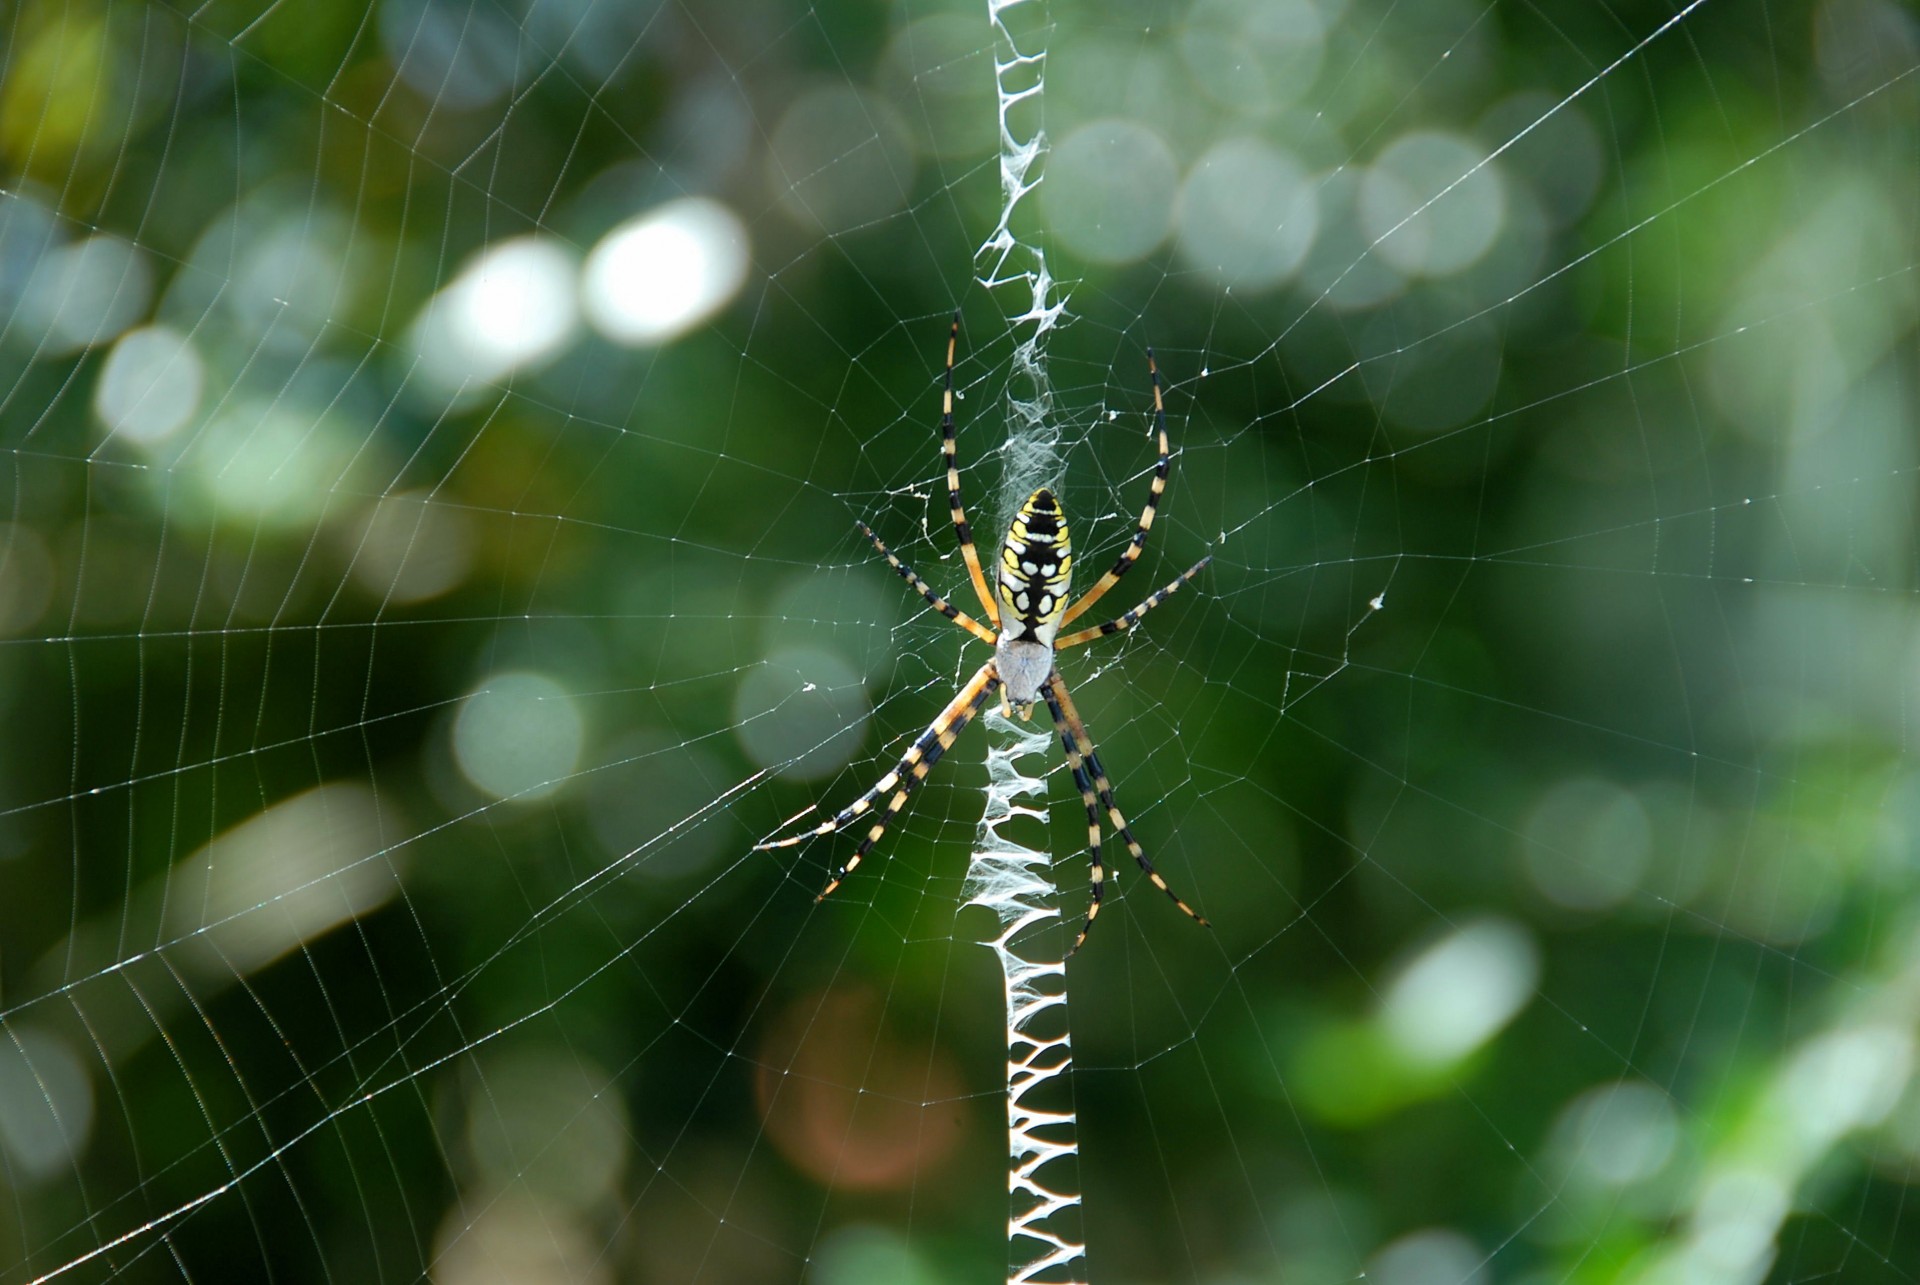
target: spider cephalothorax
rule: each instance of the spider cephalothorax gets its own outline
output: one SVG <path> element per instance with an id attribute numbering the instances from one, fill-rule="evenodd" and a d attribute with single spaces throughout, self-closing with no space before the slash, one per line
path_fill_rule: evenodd
<path id="1" fill-rule="evenodd" d="M 1111 568 L 1079 601 L 1067 605 L 1072 563 L 1070 535 L 1057 498 L 1046 487 L 1034 492 L 1016 515 L 1003 542 L 996 574 L 998 601 L 990 591 L 962 504 L 956 453 L 952 376 L 959 321 L 956 313 L 948 340 L 941 445 L 947 468 L 951 514 L 968 574 L 990 624 L 982 624 L 943 599 L 863 523 L 859 527 L 894 569 L 937 610 L 996 650 L 894 767 L 864 795 L 831 819 L 797 834 L 757 845 L 760 850 L 791 846 L 847 827 L 887 796 L 885 807 L 853 854 L 818 896 L 826 897 L 859 865 L 937 761 L 998 688 L 1005 707 L 1028 719 L 1036 701 L 1047 704 L 1088 816 L 1091 896 L 1087 917 L 1069 954 L 1081 948 L 1101 907 L 1105 878 L 1100 852 L 1102 810 L 1151 882 L 1201 925 L 1208 923 L 1175 894 L 1152 865 L 1115 804 L 1110 783 L 1091 738 L 1054 663 L 1055 652 L 1126 629 L 1200 572 L 1211 559 L 1206 557 L 1122 616 L 1059 638 L 1058 629 L 1081 615 L 1126 573 L 1141 555 L 1167 481 L 1170 457 L 1159 378 L 1151 349 L 1148 354 L 1159 455 L 1149 495 L 1132 540 Z"/>

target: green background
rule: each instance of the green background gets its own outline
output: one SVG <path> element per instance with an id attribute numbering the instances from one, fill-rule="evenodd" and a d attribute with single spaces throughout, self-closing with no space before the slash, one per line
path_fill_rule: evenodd
<path id="1" fill-rule="evenodd" d="M 992 41 L 982 6 L 878 3 L 136 6 L 72 1 L 0 11 L 0 412 L 8 531 L 0 670 L 0 1279 L 315 1280 L 978 1281 L 1004 1269 L 1000 987 L 960 886 L 980 803 L 982 730 L 972 729 L 853 880 L 812 902 L 851 842 L 749 851 L 805 806 L 837 807 L 880 775 L 984 654 L 896 583 L 853 528 L 862 519 L 964 607 L 936 443 L 945 318 L 960 308 L 961 458 L 981 531 L 1004 528 L 1005 388 L 1021 300 L 976 284 L 974 253 L 999 217 Z M 1907 1187 L 1920 1146 L 1916 1029 L 1915 425 L 1920 23 L 1897 3 L 1470 4 L 1058 4 L 1019 31 L 1049 49 L 1044 123 L 1066 161 L 1014 219 L 1067 284 L 1069 322 L 1050 342 L 1062 489 L 1088 580 L 1128 539 L 1151 465 L 1145 347 L 1158 355 L 1178 458 L 1154 538 L 1117 611 L 1210 551 L 1210 571 L 1131 634 L 1063 660 L 1136 833 L 1215 929 L 1195 931 L 1110 847 L 1118 889 L 1071 973 L 1088 1271 L 1096 1281 L 1901 1281 L 1920 1270 Z M 625 348 L 584 329 L 550 359 L 451 396 L 421 377 L 410 328 L 481 248 L 535 234 L 579 257 L 624 218 L 690 194 L 731 208 L 751 245 L 745 285 L 715 320 L 662 347 Z M 158 446 L 107 432 L 95 402 L 114 334 L 63 347 L 27 303 L 38 263 L 95 235 L 138 247 L 131 316 L 190 336 L 206 368 L 195 418 Z M 1490 248 L 1458 271 L 1397 273 L 1363 215 L 1334 201 L 1423 131 L 1491 155 L 1503 216 Z M 1223 280 L 1187 178 L 1225 142 L 1286 152 L 1323 201 L 1316 248 L 1282 281 Z M 491 724 L 488 744 L 578 743 L 553 788 L 504 800 L 476 785 L 455 752 L 470 695 L 523 670 L 557 683 L 572 721 Z M 459 532 L 461 574 L 432 596 L 400 596 L 365 565 L 368 513 L 392 495 Z M 1056 769 L 1050 847 L 1069 923 L 1084 895 L 1079 799 Z M 225 886 L 221 837 L 262 814 L 290 818 Z M 1460 1040 L 1422 1058 L 1407 1040 L 1426 1017 Z M 825 101 L 842 134 L 794 114 Z"/>

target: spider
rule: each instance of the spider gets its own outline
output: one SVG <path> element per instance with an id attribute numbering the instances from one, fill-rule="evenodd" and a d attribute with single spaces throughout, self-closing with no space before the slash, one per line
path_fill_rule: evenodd
<path id="1" fill-rule="evenodd" d="M 961 499 L 953 408 L 953 366 L 960 319 L 956 312 L 948 338 L 941 432 L 952 519 L 971 582 L 989 623 L 983 625 L 942 598 L 862 521 L 860 529 L 894 570 L 936 610 L 996 650 L 892 769 L 862 796 L 831 819 L 796 834 L 756 845 L 756 851 L 784 848 L 846 828 L 891 791 L 883 810 L 855 851 L 816 898 L 816 903 L 835 890 L 860 864 L 931 769 L 998 688 L 1005 713 L 1028 720 L 1037 701 L 1045 702 L 1087 812 L 1091 889 L 1090 907 L 1069 956 L 1084 944 L 1102 904 L 1106 871 L 1101 858 L 1101 807 L 1149 880 L 1200 926 L 1210 925 L 1170 888 L 1156 870 L 1116 806 L 1111 785 L 1089 733 L 1054 662 L 1055 652 L 1128 629 L 1209 565 L 1206 557 L 1127 612 L 1102 624 L 1057 637 L 1058 629 L 1083 614 L 1130 570 L 1143 550 L 1168 478 L 1170 454 L 1159 377 L 1151 348 L 1147 351 L 1159 455 L 1149 494 L 1132 540 L 1104 576 L 1078 602 L 1067 604 L 1072 559 L 1070 538 L 1059 503 L 1050 489 L 1036 489 L 1017 513 L 1002 545 L 997 574 L 998 602 L 990 592 Z"/>

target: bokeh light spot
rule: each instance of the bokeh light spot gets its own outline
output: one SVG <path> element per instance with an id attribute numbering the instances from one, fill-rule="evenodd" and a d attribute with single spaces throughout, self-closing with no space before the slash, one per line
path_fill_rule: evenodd
<path id="1" fill-rule="evenodd" d="M 1417 1064 L 1433 1066 L 1455 1062 L 1474 1051 L 1510 1022 L 1532 996 L 1539 969 L 1538 949 L 1523 928 L 1508 921 L 1490 918 L 1471 923 L 1447 935 L 1411 961 L 1388 986 L 1382 1012 L 1385 1033 L 1404 1057 Z"/>
<path id="2" fill-rule="evenodd" d="M 1695 1205 L 1686 1247 L 1687 1269 L 1671 1280 L 1754 1281 L 1762 1279 L 1776 1252 L 1774 1237 L 1791 1204 L 1791 1196 L 1778 1176 L 1758 1169 L 1730 1165 L 1714 1172 L 1705 1180 Z"/>
<path id="3" fill-rule="evenodd" d="M 34 1183 L 72 1170 L 90 1138 L 94 1116 L 94 1093 L 85 1066 L 62 1039 L 26 1024 L 10 1022 L 0 1043 L 0 1146 L 10 1183 Z"/>
<path id="4" fill-rule="evenodd" d="M 1417 343 L 1394 349 L 1387 345 L 1407 333 L 1406 316 L 1385 312 L 1367 331 L 1367 340 L 1377 340 L 1387 354 L 1370 361 L 1363 373 L 1370 395 L 1390 422 L 1428 435 L 1463 424 L 1485 406 L 1496 389 L 1502 371 L 1503 337 L 1491 320 L 1476 317 L 1422 336 Z"/>
<path id="5" fill-rule="evenodd" d="M 1170 133 L 1207 105 L 1197 96 L 1172 44 L 1130 38 L 1117 27 L 1085 29 L 1076 39 L 1049 48 L 1045 68 L 1046 127 L 1055 141 L 1074 132 L 1080 125 L 1123 112 L 1131 120 L 1152 122 Z M 1023 108 L 1015 107 L 1012 115 L 1018 123 Z M 1021 107 L 1038 107 L 1031 100 Z M 1033 123 L 1040 123 L 1036 109 Z"/>
<path id="6" fill-rule="evenodd" d="M 1600 1187 L 1621 1188 L 1653 1178 L 1674 1154 L 1681 1132 L 1671 1097 L 1653 1085 L 1636 1081 L 1624 1081 L 1597 1087 L 1580 1095 L 1562 1111 L 1553 1131 L 1555 1146 L 1568 1173 Z"/>
<path id="7" fill-rule="evenodd" d="M 945 1285 L 950 1279 L 930 1265 L 897 1230 L 882 1225 L 856 1224 L 833 1231 L 810 1257 L 809 1279 L 819 1285 Z"/>
<path id="8" fill-rule="evenodd" d="M 378 7 L 380 41 L 403 81 L 425 101 L 450 110 L 474 109 L 499 97 L 511 87 L 520 54 L 532 51 L 504 9 L 472 4 L 465 0 L 387 0 Z"/>
<path id="9" fill-rule="evenodd" d="M 569 340 L 577 324 L 576 269 L 568 252 L 552 239 L 532 235 L 499 243 L 477 254 L 454 279 L 429 302 L 413 328 L 422 376 L 448 392 L 483 384 L 550 358 Z"/>
<path id="10" fill-rule="evenodd" d="M 731 300 L 745 280 L 749 259 L 747 229 L 727 207 L 701 197 L 670 202 L 611 229 L 586 258 L 582 275 L 582 306 L 588 320 L 600 333 L 616 343 L 635 346 L 665 343 L 705 321 Z"/>
<path id="11" fill-rule="evenodd" d="M 1355 171 L 1341 169 L 1317 176 L 1313 181 L 1318 194 L 1319 234 L 1307 259 L 1299 271 L 1300 285 L 1316 299 L 1324 299 L 1326 306 L 1338 311 L 1368 309 L 1400 296 L 1406 290 L 1406 277 L 1384 257 L 1369 250 L 1370 242 L 1355 211 L 1363 181 Z"/>
<path id="12" fill-rule="evenodd" d="M 0 191 L 0 308 L 9 313 L 16 307 L 44 256 L 61 238 L 54 214 L 45 204 L 20 191 Z"/>
<path id="13" fill-rule="evenodd" d="M 537 672 L 521 671 L 497 674 L 467 697 L 453 726 L 453 752 L 462 771 L 475 786 L 497 798 L 525 802 L 547 798 L 566 783 L 575 768 L 584 740 L 584 725 L 572 697 L 555 680 Z"/>
<path id="14" fill-rule="evenodd" d="M 1807 452 L 1787 458 L 1802 467 L 1815 462 L 1834 466 L 1830 480 L 1884 466 L 1896 467 L 1912 436 L 1913 398 L 1902 393 L 1880 408 L 1857 404 L 1841 410 L 1863 378 L 1914 325 L 1915 301 L 1897 294 L 1826 296 L 1825 283 L 1907 270 L 1897 246 L 1908 233 L 1881 185 L 1854 172 L 1830 173 L 1805 215 L 1762 243 L 1747 243 L 1740 280 L 1726 306 L 1726 327 L 1736 318 L 1767 314 L 1788 297 L 1815 301 L 1798 309 L 1792 325 L 1755 327 L 1709 352 L 1708 389 L 1726 425 L 1759 445 L 1793 443 Z M 1821 545 L 1849 550 L 1842 556 L 1859 557 L 1863 496 L 1819 533 Z M 1894 513 L 1869 525 L 1904 541 Z M 1842 423 L 1854 431 L 1847 435 L 1832 433 Z"/>
<path id="15" fill-rule="evenodd" d="M 489 1189 L 522 1183 L 545 1203 L 588 1212 L 612 1195 L 627 1161 L 628 1120 L 616 1084 L 606 1072 L 574 1051 L 523 1047 L 484 1060 L 467 1094 L 467 1141 L 469 1153 Z"/>
<path id="16" fill-rule="evenodd" d="M 883 100 L 837 83 L 813 89 L 792 102 L 772 133 L 768 158 L 768 180 L 777 199 L 796 220 L 830 234 L 850 231 L 904 207 L 912 186 L 914 159 L 905 131 Z"/>
<path id="17" fill-rule="evenodd" d="M 1196 162 L 1181 189 L 1177 205 L 1180 251 L 1186 260 L 1231 287 L 1258 290 L 1280 284 L 1294 272 L 1311 247 L 1318 228 L 1318 198 L 1312 179 L 1291 155 L 1257 138 L 1230 139 L 1213 147 Z"/>
<path id="18" fill-rule="evenodd" d="M 169 277 L 160 314 L 186 333 L 204 353 L 228 355 L 228 345 L 243 340 L 251 361 L 240 362 L 250 371 L 261 372 L 260 356 L 302 362 L 326 347 L 328 332 L 343 323 L 352 326 L 355 294 L 377 290 L 385 301 L 386 287 L 371 287 L 380 257 L 351 215 L 315 192 L 312 184 L 278 181 L 249 192 L 207 223 L 184 264 Z"/>
<path id="19" fill-rule="evenodd" d="M 725 808 L 704 805 L 725 797 L 731 781 L 718 759 L 699 746 L 685 743 L 649 728 L 632 733 L 613 746 L 606 765 L 591 773 L 587 819 L 607 855 L 627 860 L 627 868 L 645 879 L 669 881 L 706 869 L 741 836 Z"/>
<path id="20" fill-rule="evenodd" d="M 330 207 L 312 208 L 305 200 L 283 190 L 266 193 L 237 207 L 231 241 L 217 236 L 212 250 L 221 257 L 211 282 L 201 279 L 200 288 L 212 284 L 221 291 L 221 302 L 243 328 L 257 329 L 262 339 L 286 353 L 306 352 L 349 307 L 348 297 L 358 278 L 349 252 L 359 231 L 349 216 Z"/>
<path id="21" fill-rule="evenodd" d="M 1372 1285 L 1483 1285 L 1489 1279 L 1482 1267 L 1487 1257 L 1473 1242 L 1458 1232 L 1444 1228 L 1427 1228 L 1400 1237 L 1378 1251 L 1369 1261 L 1363 1277 Z"/>
<path id="22" fill-rule="evenodd" d="M 622 70 L 633 65 L 635 50 L 659 21 L 663 0 L 622 0 L 617 5 L 598 0 L 523 0 L 507 13 L 524 14 L 523 47 L 544 56 L 576 65 L 589 73 L 588 82 L 598 84 L 616 79 Z"/>
<path id="23" fill-rule="evenodd" d="M 205 378 L 204 365 L 191 339 L 168 326 L 149 326 L 126 332 L 115 345 L 101 371 L 94 395 L 94 409 L 102 424 L 116 437 L 142 444 L 164 440 L 189 421 L 199 409 Z"/>
<path id="24" fill-rule="evenodd" d="M 472 520 L 465 510 L 446 504 L 436 504 L 423 492 L 407 492 L 381 497 L 369 510 L 353 532 L 351 573 L 367 589 L 389 603 L 423 602 L 448 592 L 466 578 L 473 561 L 475 539 Z"/>
<path id="25" fill-rule="evenodd" d="M 768 637 L 788 646 L 813 647 L 851 660 L 871 679 L 883 679 L 884 670 L 897 662 L 897 645 L 892 632 L 901 612 L 898 585 L 861 573 L 868 569 L 858 565 L 850 569 L 820 569 L 796 574 L 783 582 L 766 606 Z"/>
<path id="26" fill-rule="evenodd" d="M 880 64 L 881 83 L 913 135 L 914 145 L 923 153 L 943 157 L 976 156 L 991 150 L 996 141 L 995 114 L 990 48 L 980 44 L 977 20 L 970 14 L 944 12 L 903 25 L 890 42 Z"/>
<path id="27" fill-rule="evenodd" d="M 285 530 L 306 527 L 325 509 L 331 494 L 353 462 L 355 449 L 336 420 L 288 398 L 271 401 L 246 399 L 231 404 L 209 421 L 183 452 L 183 469 L 196 480 L 218 517 Z"/>
<path id="28" fill-rule="evenodd" d="M 1170 230 L 1178 169 L 1168 145 L 1156 131 L 1138 122 L 1120 118 L 1106 118 L 1089 123 L 1058 141 L 1049 160 L 1046 182 L 1039 189 L 1049 226 L 1065 247 L 1088 260 L 1111 264 L 1127 263 L 1145 256 L 1164 240 Z"/>
<path id="29" fill-rule="evenodd" d="M 205 962 L 223 973 L 254 970 L 384 904 L 397 889 L 395 858 L 385 851 L 383 823 L 391 824 L 373 790 L 353 781 L 317 787 L 281 800 L 227 830 L 173 867 L 167 878 L 168 934 L 188 937 Z"/>
<path id="30" fill-rule="evenodd" d="M 52 249 L 39 261 L 20 304 L 20 324 L 39 337 L 43 354 L 65 354 L 113 339 L 144 314 L 150 301 L 151 279 L 144 257 L 129 241 L 103 234 Z"/>
<path id="31" fill-rule="evenodd" d="M 1910 1032 L 1891 1025 L 1871 1024 L 1834 1030 L 1812 1040 L 1794 1054 L 1780 1083 L 1781 1119 L 1789 1121 L 1810 1148 L 1823 1148 L 1850 1131 L 1880 1122 L 1892 1109 L 1907 1087 L 1914 1065 L 1914 1038 Z"/>
<path id="32" fill-rule="evenodd" d="M 1184 23 L 1180 49 L 1195 81 L 1210 98 L 1232 110 L 1250 116 L 1264 115 L 1308 93 L 1318 72 L 1325 40 L 1325 20 L 1309 0 L 1200 0 L 1191 7 Z"/>
<path id="33" fill-rule="evenodd" d="M 1416 276 L 1447 276 L 1463 270 L 1484 255 L 1498 235 L 1505 212 L 1505 185 L 1494 163 L 1485 163 L 1485 151 L 1461 136 L 1434 131 L 1417 131 L 1400 137 L 1383 151 L 1362 179 L 1357 207 L 1364 235 L 1374 244 L 1374 252 L 1403 272 Z"/>
<path id="34" fill-rule="evenodd" d="M 1515 140 L 1499 161 L 1507 175 L 1518 176 L 1537 193 L 1541 205 L 1555 226 L 1570 226 L 1587 212 L 1606 172 L 1606 155 L 1600 136 L 1580 105 L 1538 91 L 1525 91 L 1503 99 L 1482 116 L 1477 132 L 1483 137 Z"/>
<path id="35" fill-rule="evenodd" d="M 844 1191 L 902 1191 L 934 1179 L 966 1135 L 969 1118 L 963 1080 L 951 1054 L 937 1044 L 892 1029 L 892 1008 L 868 990 L 844 987 L 827 993 L 797 995 L 769 1024 L 754 1053 L 754 1090 L 767 1138 L 783 1158 L 817 1182 Z"/>
<path id="36" fill-rule="evenodd" d="M 790 648 L 777 651 L 745 675 L 735 695 L 733 723 L 743 748 L 755 762 L 791 779 L 810 780 L 829 775 L 847 763 L 860 745 L 869 714 L 869 701 L 859 672 L 842 655 L 813 648 Z"/>
<path id="37" fill-rule="evenodd" d="M 1552 901 L 1574 909 L 1595 910 L 1615 906 L 1633 893 L 1645 872 L 1652 856 L 1652 827 L 1646 810 L 1632 792 L 1598 778 L 1582 777 L 1563 781 L 1551 787 L 1533 808 L 1524 826 L 1522 849 L 1528 874 L 1537 888 Z"/>
<path id="38" fill-rule="evenodd" d="M 1833 100 L 1872 110 L 1883 110 L 1909 121 L 1920 99 L 1912 82 L 1912 72 L 1920 58 L 1920 19 L 1911 6 L 1880 0 L 1825 0 L 1810 23 L 1818 72 Z"/>
<path id="39" fill-rule="evenodd" d="M 491 1193 L 474 1207 L 462 1201 L 451 1202 L 436 1234 L 431 1279 L 434 1285 L 613 1285 L 617 1275 L 601 1235 L 584 1215 L 544 1202 L 517 1186 Z"/>

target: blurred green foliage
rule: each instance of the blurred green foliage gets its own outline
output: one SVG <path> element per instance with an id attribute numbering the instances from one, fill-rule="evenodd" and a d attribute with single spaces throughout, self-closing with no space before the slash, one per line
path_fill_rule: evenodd
<path id="1" fill-rule="evenodd" d="M 0 69 L 0 421 L 11 478 L 0 565 L 6 772 L 0 778 L 0 1279 L 915 1281 L 993 1280 L 1005 1254 L 999 986 L 960 884 L 979 805 L 979 751 L 964 740 L 853 881 L 811 904 L 846 843 L 752 855 L 785 817 L 853 798 L 927 725 L 980 650 L 901 590 L 852 530 L 865 519 L 944 592 L 960 594 L 936 439 L 943 318 L 961 308 L 961 457 L 980 530 L 1001 529 L 1002 413 L 1018 300 L 975 285 L 975 250 L 999 217 L 992 45 L 983 5 L 222 2 L 189 10 L 60 0 L 13 9 Z M 1216 930 L 1197 934 L 1130 870 L 1071 974 L 1089 1275 L 1099 1281 L 1897 1281 L 1920 1262 L 1906 1191 L 1917 1151 L 1914 511 L 1920 21 L 1893 0 L 1696 6 L 1159 0 L 1048 7 L 1045 130 L 1071 163 L 1014 220 L 1068 284 L 1070 322 L 1051 342 L 1064 497 L 1088 569 L 1123 547 L 1151 465 L 1144 347 L 1158 352 L 1179 456 L 1138 592 L 1211 551 L 1209 575 L 1130 635 L 1065 661 L 1135 829 Z M 427 309 L 491 250 L 529 237 L 574 266 L 630 218 L 689 195 L 721 202 L 745 230 L 747 283 L 712 321 L 658 347 L 624 347 L 577 318 L 550 349 L 447 377 L 423 357 Z M 1054 781 L 1063 916 L 1081 913 L 1079 799 Z M 173 355 L 135 371 L 132 333 Z"/>

